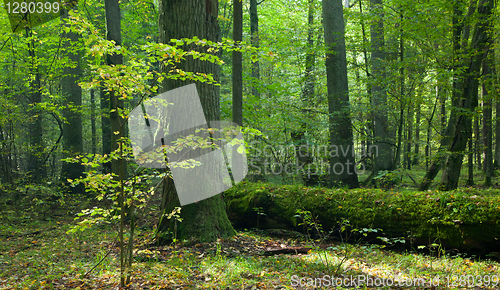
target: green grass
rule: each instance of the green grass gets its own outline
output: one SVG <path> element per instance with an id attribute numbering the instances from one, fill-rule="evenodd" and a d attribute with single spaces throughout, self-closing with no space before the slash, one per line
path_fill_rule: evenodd
<path id="1" fill-rule="evenodd" d="M 292 287 L 292 277 L 317 278 L 327 275 L 338 277 L 365 275 L 375 278 L 391 278 L 404 277 L 410 279 L 457 275 L 489 276 L 496 275 L 500 270 L 499 263 L 488 260 L 477 261 L 459 257 L 444 256 L 434 257 L 429 255 L 388 251 L 375 245 L 332 243 L 313 248 L 308 254 L 264 256 L 260 254 L 267 248 L 289 246 L 311 246 L 305 237 L 298 236 L 282 238 L 268 237 L 265 232 L 245 231 L 232 238 L 204 244 L 185 243 L 159 247 L 150 245 L 151 230 L 154 220 L 141 223 L 137 232 L 136 247 L 130 289 L 313 289 L 307 286 L 296 288 Z M 64 197 L 65 203 L 33 200 L 32 196 L 16 205 L 0 203 L 0 289 L 116 289 L 119 281 L 119 250 L 114 244 L 116 237 L 116 228 L 108 224 L 92 228 L 79 234 L 66 234 L 74 223 L 73 216 L 80 209 L 90 204 L 70 197 Z M 89 275 L 83 276 L 102 259 L 110 249 L 110 253 Z M 446 284 L 443 278 L 441 288 L 445 288 Z M 330 286 L 317 289 L 331 289 Z M 491 286 L 483 289 L 495 289 Z"/>

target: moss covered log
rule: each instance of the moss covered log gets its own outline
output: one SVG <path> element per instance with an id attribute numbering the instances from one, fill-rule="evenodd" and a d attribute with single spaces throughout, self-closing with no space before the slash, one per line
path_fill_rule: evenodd
<path id="1" fill-rule="evenodd" d="M 438 243 L 449 248 L 456 248 L 470 253 L 483 254 L 500 247 L 500 189 L 462 189 L 444 192 L 434 190 L 422 191 L 383 191 L 379 189 L 341 189 L 311 188 L 295 185 L 279 185 L 242 182 L 237 186 L 225 192 L 228 209 L 228 217 L 236 228 L 249 228 L 256 227 L 259 218 L 259 228 L 280 228 L 297 229 L 298 220 L 294 217 L 297 209 L 307 210 L 317 217 L 325 230 L 334 227 L 344 218 L 357 227 L 381 228 L 388 237 L 401 237 L 408 238 L 410 232 L 415 246 L 421 244 Z"/>

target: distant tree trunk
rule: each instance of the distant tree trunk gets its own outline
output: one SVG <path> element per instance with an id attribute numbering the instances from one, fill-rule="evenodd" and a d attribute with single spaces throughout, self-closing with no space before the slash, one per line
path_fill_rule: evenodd
<path id="1" fill-rule="evenodd" d="M 439 97 L 440 103 L 440 112 L 441 128 L 441 132 L 444 133 L 446 128 L 446 95 L 441 85 L 437 85 L 439 86 L 436 86 L 437 94 L 438 99 Z"/>
<path id="2" fill-rule="evenodd" d="M 42 113 L 40 109 L 36 108 L 36 105 L 41 103 L 42 99 L 40 75 L 37 65 L 33 67 L 31 67 L 30 78 L 30 103 L 34 106 L 30 111 L 30 117 L 32 121 L 29 125 L 28 129 L 29 137 L 29 143 L 30 147 L 29 149 L 28 170 L 34 183 L 40 183 L 46 175 L 46 171 L 42 164 L 44 151 L 43 138 Z M 28 43 L 28 50 L 30 59 L 29 63 L 33 64 L 37 62 L 35 54 L 35 41 L 31 39 Z M 32 31 L 30 28 L 26 28 L 26 38 L 32 37 Z"/>
<path id="3" fill-rule="evenodd" d="M 167 43 L 172 39 L 189 38 L 196 36 L 201 39 L 206 39 L 212 41 L 220 41 L 220 30 L 218 22 L 218 0 L 186 0 L 182 2 L 175 0 L 161 0 L 159 8 L 159 20 L 160 42 Z M 213 241 L 220 237 L 226 237 L 236 234 L 229 220 L 228 220 L 222 195 L 218 195 L 201 201 L 184 206 L 181 211 L 182 223 L 177 226 L 177 235 L 178 239 L 196 238 L 200 241 Z M 208 122 L 220 119 L 220 106 L 219 102 L 220 94 L 219 87 L 205 83 L 196 83 L 197 89 L 205 116 Z M 216 64 L 196 59 L 188 58 L 176 66 L 185 71 L 213 74 L 215 80 L 219 79 L 220 67 Z M 162 200 L 163 213 L 170 213 L 175 207 L 180 205 L 176 190 L 172 179 L 167 179 L 164 183 L 164 190 Z M 168 91 L 190 83 L 187 81 L 164 79 L 162 86 L 162 91 Z M 162 234 L 173 230 L 173 224 L 165 218 L 160 220 L 157 230 L 157 238 L 161 239 Z M 162 71 L 166 73 L 170 68 L 162 66 Z"/>
<path id="4" fill-rule="evenodd" d="M 305 75 L 305 81 L 302 93 L 301 107 L 306 107 L 313 106 L 315 94 L 315 79 L 314 72 L 316 55 L 314 49 L 314 10 L 315 0 L 309 0 L 308 15 L 308 33 L 306 46 Z M 304 168 L 304 171 L 301 171 L 300 179 L 308 186 L 317 185 L 317 176 L 311 176 L 310 167 L 314 160 L 314 157 L 308 141 L 305 136 L 305 134 L 309 129 L 308 122 L 303 121 L 297 131 L 290 134 L 296 148 L 296 154 L 299 168 Z M 309 116 L 306 110 L 302 110 L 302 119 L 309 119 Z"/>
<path id="5" fill-rule="evenodd" d="M 330 145 L 339 147 L 339 153 L 330 158 L 330 180 L 333 184 L 340 185 L 340 184 L 347 185 L 351 188 L 359 187 L 358 177 L 355 166 L 355 160 L 349 98 L 345 39 L 345 35 L 342 0 L 322 0 L 323 12 L 323 17 L 325 40 L 327 50 L 326 57 L 326 63 L 328 98 L 330 133 Z"/>
<path id="6" fill-rule="evenodd" d="M 63 110 L 63 115 L 66 120 L 63 124 L 63 150 L 65 158 L 83 153 L 82 120 L 80 111 L 82 103 L 82 90 L 78 83 L 82 75 L 82 70 L 80 64 L 80 51 L 75 48 L 80 38 L 78 34 L 69 31 L 63 34 L 64 42 L 68 58 L 71 63 L 66 66 L 63 71 L 64 76 L 61 82 L 61 86 L 62 94 L 65 99 L 66 106 Z M 75 179 L 81 177 L 84 171 L 84 166 L 79 163 L 73 163 L 63 162 L 61 176 L 64 182 L 67 179 Z M 83 193 L 83 185 L 69 188 L 72 193 Z M 68 10 L 64 9 L 62 17 L 63 19 L 68 17 Z"/>
<path id="7" fill-rule="evenodd" d="M 92 138 L 91 145 L 91 151 L 94 156 L 97 152 L 97 142 L 96 127 L 96 123 L 95 104 L 95 90 L 91 88 L 90 92 L 91 110 L 91 140 Z"/>
<path id="8" fill-rule="evenodd" d="M 466 182 L 466 185 L 469 186 L 473 186 L 474 184 L 474 167 L 474 150 L 473 139 L 471 135 L 470 138 L 468 140 L 468 150 L 469 148 L 468 157 L 468 178 Z"/>
<path id="9" fill-rule="evenodd" d="M 252 47 L 259 48 L 260 45 L 259 32 L 258 9 L 257 8 L 258 5 L 257 0 L 250 0 L 250 17 L 251 39 L 251 43 Z M 252 90 L 252 95 L 256 96 L 256 97 L 260 98 L 260 92 L 258 89 L 258 83 L 260 80 L 260 65 L 258 60 L 252 63 L 252 83 L 253 81 Z"/>
<path id="10" fill-rule="evenodd" d="M 371 158 L 369 160 L 367 159 L 362 162 L 364 169 L 368 169 L 373 170 L 370 166 L 374 164 L 375 157 L 371 155 L 367 150 L 371 147 L 374 136 L 373 135 L 374 114 L 370 113 L 367 117 L 366 125 L 363 125 L 362 130 L 362 135 L 366 136 L 366 141 L 362 139 L 362 149 L 363 155 L 369 156 Z M 363 46 L 362 46 L 365 71 L 367 79 L 371 79 L 370 66 L 368 55 L 368 44 L 367 35 L 365 27 L 365 22 L 362 16 L 360 22 L 361 25 L 363 42 Z M 372 85 L 368 82 L 364 82 L 366 83 L 366 90 L 370 103 L 373 107 Z M 362 1 L 359 1 L 359 7 L 360 15 L 363 15 L 363 6 Z M 375 179 L 371 179 L 367 182 L 373 183 Z"/>
<path id="11" fill-rule="evenodd" d="M 427 174 L 434 174 L 433 175 L 432 179 L 433 178 L 435 177 L 440 169 L 440 167 L 438 168 L 432 168 L 433 163 L 431 166 L 432 172 L 429 167 L 429 162 L 431 155 L 431 142 L 430 144 L 432 129 L 432 121 L 436 111 L 437 105 L 437 99 L 434 104 L 433 109 L 431 115 L 428 119 L 427 124 L 427 134 L 425 150 L 426 168 Z M 421 185 L 425 183 L 425 184 L 430 186 L 430 183 L 426 184 L 426 180 L 424 177 L 424 180 Z"/>
<path id="12" fill-rule="evenodd" d="M 393 140 L 391 140 L 388 123 L 388 118 L 387 95 L 385 87 L 382 85 L 385 78 L 385 70 L 384 65 L 385 57 L 384 46 L 385 48 L 384 31 L 384 25 L 383 0 L 370 0 L 370 9 L 377 17 L 371 26 L 370 30 L 371 38 L 371 55 L 373 83 L 371 87 L 372 96 L 373 124 L 374 145 L 378 154 L 374 158 L 375 163 L 374 170 L 374 177 L 378 171 L 389 170 L 394 170 L 394 164 L 392 146 Z"/>
<path id="13" fill-rule="evenodd" d="M 243 82 L 242 53 L 238 51 L 233 51 L 232 54 L 232 69 L 232 78 L 233 100 L 232 104 L 233 122 L 241 126 L 243 125 L 242 109 L 243 91 Z M 243 21 L 242 0 L 233 0 L 233 40 L 238 43 L 242 41 L 243 25 Z"/>
<path id="14" fill-rule="evenodd" d="M 8 128 L 10 128 L 13 122 L 9 121 L 7 128 L 4 132 L 4 128 L 0 125 L 0 176 L 2 183 L 7 184 L 11 184 L 13 181 L 12 170 L 13 172 L 12 151 L 12 146 L 14 137 L 12 133 Z"/>
<path id="15" fill-rule="evenodd" d="M 474 30 L 474 34 L 471 42 L 472 46 L 469 51 L 476 52 L 470 59 L 463 82 L 462 90 L 459 107 L 461 110 L 457 117 L 455 125 L 455 133 L 450 149 L 451 153 L 446 162 L 440 186 L 442 190 L 452 190 L 457 188 L 460 175 L 460 171 L 463 159 L 463 153 L 466 147 L 471 128 L 471 120 L 470 115 L 474 110 L 477 105 L 478 99 L 478 79 L 480 68 L 483 60 L 487 55 L 488 41 L 488 30 L 491 26 L 489 19 L 492 12 L 493 3 L 488 0 L 481 0 L 477 10 L 479 19 Z"/>
<path id="16" fill-rule="evenodd" d="M 496 116 L 495 121 L 495 160 L 494 167 L 499 169 L 500 165 L 500 101 L 498 98 L 495 102 L 495 112 Z"/>
<path id="17" fill-rule="evenodd" d="M 415 138 L 414 155 L 412 164 L 416 166 L 419 165 L 419 157 L 420 151 L 419 153 L 420 145 L 420 131 L 421 111 L 421 105 L 417 103 L 416 108 L 416 114 L 415 133 Z"/>
<path id="18" fill-rule="evenodd" d="M 111 146 L 112 151 L 119 149 L 119 139 L 123 137 L 127 136 L 124 125 L 125 119 L 120 114 L 124 108 L 124 100 L 113 91 L 108 91 L 107 93 L 109 97 L 110 107 Z M 122 46 L 121 31 L 121 16 L 119 0 L 105 0 L 106 31 L 107 35 L 107 40 L 111 40 L 114 41 L 116 46 Z M 126 162 L 121 162 L 121 159 L 115 159 L 111 161 L 111 168 L 112 172 L 119 176 L 126 178 L 127 172 Z M 110 66 L 123 65 L 123 55 L 121 54 L 106 55 L 106 64 Z"/>
<path id="19" fill-rule="evenodd" d="M 409 170 L 411 170 L 412 161 L 411 159 L 411 155 L 413 140 L 413 133 L 413 129 L 414 113 L 412 107 L 411 102 L 409 102 L 407 110 L 407 115 L 408 123 L 407 127 L 406 148 L 406 155 L 405 153 L 407 167 L 405 167 Z"/>
<path id="20" fill-rule="evenodd" d="M 400 103 L 399 119 L 398 123 L 397 140 L 397 144 L 396 153 L 394 159 L 394 167 L 398 167 L 402 164 L 400 164 L 401 156 L 401 152 L 405 152 L 404 151 L 402 147 L 403 140 L 404 122 L 404 113 L 405 109 L 403 103 Z"/>
<path id="21" fill-rule="evenodd" d="M 492 186 L 493 164 L 492 135 L 492 96 L 489 95 L 489 91 L 493 84 L 492 81 L 492 69 L 491 60 L 493 59 L 491 55 L 483 61 L 483 75 L 487 81 L 484 81 L 482 85 L 484 106 L 483 109 L 483 113 L 484 117 L 483 122 L 483 143 L 485 155 L 484 165 L 485 179 L 484 186 Z"/>

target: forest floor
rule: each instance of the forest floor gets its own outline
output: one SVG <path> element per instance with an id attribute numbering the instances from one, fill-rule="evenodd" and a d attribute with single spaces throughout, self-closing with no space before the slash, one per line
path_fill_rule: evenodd
<path id="1" fill-rule="evenodd" d="M 235 237 L 202 244 L 185 242 L 166 246 L 154 246 L 150 242 L 156 217 L 153 215 L 140 223 L 136 231 L 134 261 L 129 289 L 330 289 L 334 288 L 379 289 L 500 289 L 500 264 L 494 261 L 473 259 L 457 254 L 432 255 L 408 251 L 393 251 L 361 242 L 352 244 L 331 241 L 321 245 L 298 233 L 280 231 L 278 236 L 265 231 L 240 231 Z M 26 193 L 16 203 L 0 198 L 0 289 L 118 289 L 119 277 L 119 249 L 116 242 L 117 230 L 112 225 L 97 226 L 81 232 L 67 233 L 75 223 L 74 218 L 76 213 L 92 205 L 88 201 L 66 196 L 62 198 L 41 198 Z M 294 254 L 262 255 L 266 250 L 293 247 L 311 247 L 306 254 Z M 359 286 L 364 280 L 374 286 Z M 341 284 L 337 287 L 332 287 L 332 282 Z M 382 287 L 390 283 L 394 286 Z"/>

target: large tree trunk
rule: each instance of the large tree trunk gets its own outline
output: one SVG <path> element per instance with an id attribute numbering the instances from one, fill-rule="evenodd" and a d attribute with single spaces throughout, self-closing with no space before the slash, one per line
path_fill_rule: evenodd
<path id="1" fill-rule="evenodd" d="M 63 115 L 66 120 L 63 124 L 63 148 L 65 158 L 83 153 L 82 124 L 82 119 L 80 111 L 82 103 L 82 88 L 77 84 L 82 75 L 82 70 L 80 64 L 80 51 L 75 49 L 75 45 L 79 40 L 79 35 L 71 31 L 63 34 L 67 56 L 71 63 L 66 66 L 63 71 L 64 75 L 61 84 L 62 93 L 65 100 L 66 106 L 63 110 Z M 61 177 L 63 181 L 67 179 L 76 179 L 83 175 L 84 167 L 81 163 L 73 163 L 63 162 L 62 167 Z M 70 187 L 72 193 L 83 193 L 83 184 L 75 187 Z M 68 17 L 68 10 L 64 9 L 62 17 L 63 19 Z"/>
<path id="2" fill-rule="evenodd" d="M 339 149 L 336 155 L 334 151 L 330 153 L 330 181 L 334 185 L 348 185 L 351 189 L 359 186 L 357 171 L 355 165 L 355 160 L 349 98 L 345 40 L 345 31 L 343 15 L 343 8 L 341 0 L 322 0 L 325 41 L 327 49 L 325 65 L 326 63 L 327 80 L 330 133 L 330 140 L 331 148 L 335 146 Z"/>
<path id="3" fill-rule="evenodd" d="M 159 9 L 160 13 L 159 18 L 160 42 L 167 43 L 172 39 L 189 38 L 196 36 L 201 39 L 220 41 L 220 31 L 217 18 L 218 10 L 218 0 L 188 0 L 181 2 L 174 0 L 161 0 Z M 177 239 L 195 238 L 201 241 L 212 241 L 220 237 L 226 237 L 236 234 L 228 219 L 222 195 L 217 195 L 210 198 L 184 206 L 181 211 L 182 223 L 177 226 Z M 197 82 L 196 85 L 205 117 L 208 122 L 220 119 L 220 106 L 219 102 L 220 94 L 219 87 L 210 84 Z M 212 74 L 215 80 L 219 79 L 220 69 L 218 65 L 205 61 L 188 58 L 176 66 L 182 70 L 201 73 Z M 169 213 L 180 204 L 173 181 L 168 178 L 164 184 L 163 209 L 164 213 Z M 157 237 L 161 242 L 166 233 L 174 229 L 174 224 L 164 217 L 159 223 L 157 231 Z M 168 91 L 189 84 L 189 81 L 165 79 L 162 84 L 162 91 Z M 162 65 L 162 71 L 166 73 L 171 69 Z"/>
<path id="4" fill-rule="evenodd" d="M 373 85 L 371 86 L 372 98 L 374 144 L 376 151 L 374 158 L 375 164 L 374 169 L 375 177 L 378 171 L 394 169 L 394 163 L 392 149 L 393 140 L 391 140 L 388 123 L 388 118 L 387 95 L 386 90 L 382 84 L 385 77 L 385 71 L 384 67 L 385 55 L 384 48 L 385 44 L 384 35 L 384 25 L 383 0 L 370 0 L 371 12 L 378 16 L 371 26 L 370 32 L 371 36 L 371 56 L 373 81 Z"/>
<path id="5" fill-rule="evenodd" d="M 242 53 L 238 51 L 232 51 L 232 83 L 233 95 L 232 106 L 233 122 L 241 126 L 242 126 L 243 122 L 242 108 L 243 92 L 243 80 Z M 243 23 L 242 0 L 233 0 L 233 40 L 236 42 L 242 42 Z"/>
<path id="6" fill-rule="evenodd" d="M 442 190 L 451 190 L 457 188 L 460 175 L 460 171 L 463 159 L 463 153 L 466 147 L 471 128 L 471 116 L 478 102 L 478 79 L 479 73 L 483 59 L 487 56 L 488 40 L 488 30 L 491 25 L 489 19 L 494 4 L 488 0 L 481 0 L 478 8 L 478 12 L 479 21 L 474 30 L 470 51 L 477 54 L 471 57 L 465 73 L 459 107 L 461 109 L 455 124 L 455 132 L 453 140 L 450 147 L 450 155 L 446 162 L 440 186 Z"/>

